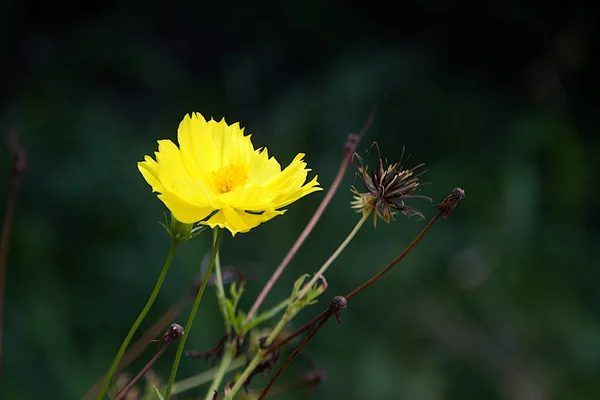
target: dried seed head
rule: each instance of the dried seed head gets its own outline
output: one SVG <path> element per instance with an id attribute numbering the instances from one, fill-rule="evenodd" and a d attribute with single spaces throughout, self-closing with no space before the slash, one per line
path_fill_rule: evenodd
<path id="1" fill-rule="evenodd" d="M 358 175 L 366 188 L 366 192 L 361 192 L 353 186 L 351 190 L 355 195 L 351 205 L 357 212 L 366 213 L 373 213 L 375 226 L 378 218 L 388 223 L 394 219 L 394 215 L 398 212 L 408 216 L 416 215 L 421 218 L 425 218 L 419 211 L 405 205 L 404 200 L 411 198 L 422 198 L 431 201 L 428 197 L 413 194 L 420 188 L 419 176 L 423 174 L 425 170 L 417 172 L 425 164 L 420 164 L 410 169 L 404 169 L 400 162 L 391 164 L 384 163 L 379 155 L 377 168 L 370 171 L 368 167 L 364 165 L 361 158 L 357 154 L 358 166 Z"/>

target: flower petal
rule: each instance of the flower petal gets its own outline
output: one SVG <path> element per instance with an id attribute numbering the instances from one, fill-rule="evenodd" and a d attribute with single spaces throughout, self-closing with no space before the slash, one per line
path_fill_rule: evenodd
<path id="1" fill-rule="evenodd" d="M 186 115 L 180 124 L 178 130 L 178 140 L 183 157 L 183 159 L 193 175 L 206 181 L 210 181 L 212 172 L 220 167 L 220 162 L 217 156 L 217 149 L 214 140 L 207 122 L 200 113 L 193 113 L 192 116 Z"/>
<path id="2" fill-rule="evenodd" d="M 281 173 L 281 166 L 274 157 L 268 158 L 268 149 L 264 148 L 256 150 L 251 160 L 249 167 L 248 175 L 251 182 L 255 182 L 257 184 L 263 184 L 268 180 L 277 174 Z"/>
<path id="3" fill-rule="evenodd" d="M 219 167 L 232 164 L 248 166 L 254 149 L 251 140 L 251 135 L 244 136 L 243 130 L 237 122 L 228 127 L 224 118 L 219 122 L 212 120 L 208 121 L 208 126 L 212 134 L 215 145 L 217 158 L 219 161 Z"/>
<path id="4" fill-rule="evenodd" d="M 318 191 L 323 190 L 323 188 L 319 186 L 318 180 L 318 176 L 315 176 L 310 182 L 294 191 L 290 191 L 280 194 L 273 202 L 273 206 L 276 208 L 281 208 L 286 206 L 311 193 Z"/>
<path id="5" fill-rule="evenodd" d="M 220 196 L 219 199 L 222 203 L 241 210 L 258 211 L 262 211 L 269 208 L 272 208 L 272 199 L 273 195 L 263 188 L 255 185 L 248 185 L 243 187 L 239 187 L 230 192 L 225 193 Z"/>
<path id="6" fill-rule="evenodd" d="M 276 194 L 273 200 L 273 207 L 278 208 L 286 206 L 304 196 L 315 191 L 322 190 L 318 185 L 317 176 L 308 184 L 304 185 L 307 175 L 310 170 L 306 168 L 306 164 L 303 160 L 304 154 L 299 153 L 289 165 L 279 174 L 275 175 L 265 183 L 265 187 L 271 192 Z"/>
<path id="7" fill-rule="evenodd" d="M 285 211 L 269 210 L 261 214 L 250 214 L 244 211 L 234 209 L 226 205 L 223 209 L 214 215 L 207 221 L 202 223 L 214 228 L 217 226 L 229 230 L 233 236 L 238 233 L 244 233 L 264 222 L 270 220 L 278 215 L 282 215 Z"/>
<path id="8" fill-rule="evenodd" d="M 137 163 L 138 169 L 146 181 L 152 188 L 154 192 L 162 192 L 162 188 L 163 186 L 158 177 L 158 165 L 155 160 L 150 157 L 146 155 L 144 158 L 144 161 Z"/>
<path id="9" fill-rule="evenodd" d="M 169 192 L 157 195 L 158 197 L 173 214 L 176 219 L 183 223 L 195 223 L 207 217 L 209 214 L 215 210 L 211 207 L 199 207 L 195 204 L 192 204 L 181 198 Z"/>

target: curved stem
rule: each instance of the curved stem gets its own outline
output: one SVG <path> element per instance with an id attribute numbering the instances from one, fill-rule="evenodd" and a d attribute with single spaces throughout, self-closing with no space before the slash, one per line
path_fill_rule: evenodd
<path id="1" fill-rule="evenodd" d="M 212 400 L 214 397 L 215 390 L 217 393 L 225 374 L 229 369 L 234 357 L 235 347 L 234 349 L 235 344 L 229 342 L 225 344 L 225 349 L 219 365 L 218 369 L 215 374 L 211 385 L 205 397 L 205 400 Z"/>
<path id="2" fill-rule="evenodd" d="M 242 373 L 236 380 L 234 385 L 231 390 L 231 396 L 234 397 L 258 365 L 270 351 L 269 351 L 268 347 L 270 347 L 281 331 L 293 316 L 286 312 L 282 317 L 278 323 L 273 329 L 267 338 L 264 343 L 264 348 L 260 346 L 256 354 Z"/>
<path id="3" fill-rule="evenodd" d="M 430 221 L 424 229 L 417 236 L 402 253 L 395 258 L 384 268 L 368 280 L 356 288 L 345 296 L 346 300 L 350 300 L 350 299 L 364 290 L 370 286 L 378 280 L 387 273 L 411 251 L 421 240 L 429 231 L 435 224 L 443 214 L 444 210 L 439 210 L 436 214 Z"/>
<path id="4" fill-rule="evenodd" d="M 216 374 L 219 367 L 215 367 L 193 376 L 182 380 L 175 383 L 172 390 L 171 394 L 173 395 L 178 394 L 196 387 L 206 383 L 210 382 Z M 241 367 L 245 365 L 246 361 L 246 357 L 243 355 L 234 359 L 229 365 L 225 373 L 229 372 L 233 370 Z"/>
<path id="5" fill-rule="evenodd" d="M 305 339 L 301 345 L 292 353 L 275 373 L 261 393 L 257 400 L 261 400 L 265 398 L 272 386 L 281 374 L 310 342 L 314 338 L 318 332 L 331 316 L 333 314 L 329 314 L 321 320 L 317 326 L 313 330 Z"/>
<path id="6" fill-rule="evenodd" d="M 230 321 L 229 316 L 225 302 L 226 298 L 222 276 L 219 253 L 217 253 L 215 260 L 215 265 L 216 287 L 216 291 L 219 308 L 223 317 L 225 326 L 226 333 L 229 337 L 231 335 L 231 331 L 232 321 Z M 218 233 L 215 230 L 215 238 Z"/>
<path id="7" fill-rule="evenodd" d="M 218 251 L 223 231 L 223 230 L 218 227 L 214 228 L 217 232 L 214 239 L 213 247 L 211 257 L 200 287 L 193 305 L 184 330 L 184 334 L 180 341 L 170 375 L 164 398 L 168 400 L 174 383 L 180 361 L 182 356 L 186 341 L 191 330 L 194 320 L 196 314 L 212 271 Z"/>
<path id="8" fill-rule="evenodd" d="M 150 361 L 146 365 L 117 396 L 114 400 L 120 400 L 124 398 L 135 385 L 141 377 L 143 377 L 156 361 L 159 357 L 160 358 L 169 346 L 170 342 L 166 342 Z"/>
<path id="9" fill-rule="evenodd" d="M 270 351 L 268 347 L 272 344 L 283 328 L 295 314 L 290 314 L 289 311 L 285 313 L 265 341 L 265 346 L 267 349 L 260 348 L 257 353 L 246 368 L 238 378 L 230 391 L 234 397 L 257 366 Z M 309 282 L 304 286 L 295 299 L 300 299 L 305 296 L 316 282 L 347 246 L 356 235 L 364 223 L 369 217 L 371 213 L 365 213 L 357 223 L 350 233 Z"/>
<path id="10" fill-rule="evenodd" d="M 329 267 L 347 246 L 350 242 L 356 235 L 366 220 L 367 220 L 371 213 L 366 211 L 350 233 L 342 243 L 323 265 L 308 283 L 304 285 L 303 289 L 298 293 L 297 299 L 303 298 L 317 281 L 325 272 Z"/>
<path id="11" fill-rule="evenodd" d="M 162 270 L 153 290 L 146 304 L 131 327 L 120 348 L 104 380 L 104 382 L 97 397 L 97 400 L 101 400 L 104 396 L 107 390 L 113 376 L 133 336 L 153 304 L 163 283 L 176 251 L 179 242 L 174 240 L 173 240 Z"/>
<path id="12" fill-rule="evenodd" d="M 329 204 L 334 195 L 338 189 L 341 182 L 361 139 L 370 127 L 373 121 L 376 109 L 373 109 L 366 123 L 359 134 L 355 135 L 349 135 L 344 147 L 344 151 L 341 163 L 336 176 L 332 184 L 312 217 L 293 245 L 267 282 L 257 298 L 251 307 L 246 317 L 246 321 L 250 321 L 252 317 L 264 300 L 274 285 L 313 229 Z"/>

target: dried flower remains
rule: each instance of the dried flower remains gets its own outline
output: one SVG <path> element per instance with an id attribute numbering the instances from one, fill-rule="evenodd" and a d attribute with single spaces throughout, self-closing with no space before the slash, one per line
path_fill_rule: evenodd
<path id="1" fill-rule="evenodd" d="M 358 176 L 364 184 L 366 191 L 362 192 L 352 185 L 351 190 L 355 195 L 351 205 L 357 212 L 366 213 L 372 213 L 375 226 L 378 218 L 388 223 L 393 220 L 396 213 L 401 213 L 408 216 L 416 215 L 424 219 L 423 214 L 417 210 L 406 205 L 405 200 L 413 198 L 420 198 L 432 201 L 429 197 L 414 194 L 420 187 L 419 177 L 427 170 L 418 171 L 426 164 L 422 163 L 410 169 L 404 169 L 401 162 L 390 164 L 382 159 L 378 149 L 377 167 L 369 171 L 368 165 L 364 165 L 361 157 L 355 153 L 357 161 Z"/>

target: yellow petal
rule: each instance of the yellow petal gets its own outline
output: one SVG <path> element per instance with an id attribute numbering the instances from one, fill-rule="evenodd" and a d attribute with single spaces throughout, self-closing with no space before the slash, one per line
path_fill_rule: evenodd
<path id="1" fill-rule="evenodd" d="M 159 198 L 172 213 L 176 219 L 183 223 L 195 223 L 207 217 L 214 209 L 210 207 L 199 207 L 195 204 L 192 204 L 179 197 L 169 192 L 167 192 L 162 194 L 158 195 Z"/>
<path id="2" fill-rule="evenodd" d="M 208 124 L 202 115 L 195 112 L 192 116 L 186 115 L 180 124 L 178 130 L 178 140 L 184 160 L 193 175 L 206 180 L 210 179 L 211 172 L 219 168 L 220 165 L 217 156 L 217 149 Z"/>
<path id="3" fill-rule="evenodd" d="M 306 179 L 308 171 L 306 168 L 306 163 L 302 161 L 305 154 L 299 153 L 289 165 L 280 173 L 273 176 L 265 182 L 264 186 L 273 192 L 278 193 L 295 188 L 300 187 Z"/>
<path id="4" fill-rule="evenodd" d="M 187 169 L 182 161 L 181 152 L 173 142 L 169 140 L 158 140 L 158 150 L 155 154 L 158 167 L 157 171 L 158 178 L 162 183 L 166 190 L 171 190 L 172 182 L 176 179 L 191 179 Z"/>
<path id="5" fill-rule="evenodd" d="M 244 233 L 264 222 L 284 213 L 286 211 L 269 210 L 260 215 L 250 214 L 244 211 L 234 209 L 226 205 L 223 209 L 214 215 L 207 221 L 202 223 L 213 228 L 217 226 L 229 230 L 233 236 L 238 233 Z"/>
<path id="6" fill-rule="evenodd" d="M 222 203 L 241 210 L 260 211 L 270 208 L 272 208 L 272 195 L 265 189 L 259 186 L 253 185 L 246 185 L 248 186 L 239 187 L 230 192 L 222 194 L 219 199 Z"/>
<path id="7" fill-rule="evenodd" d="M 274 157 L 268 158 L 268 150 L 265 148 L 263 149 L 256 150 L 251 160 L 248 173 L 249 179 L 257 184 L 263 184 L 275 175 L 281 172 L 281 166 Z"/>
<path id="8" fill-rule="evenodd" d="M 243 129 L 240 128 L 239 123 L 235 123 L 230 126 L 227 125 L 225 119 L 218 122 L 211 119 L 208 123 L 208 127 L 212 133 L 215 145 L 217 158 L 219 161 L 219 166 L 225 166 L 229 164 L 243 165 L 248 166 L 254 149 L 252 144 L 250 135 L 246 136 L 243 135 Z"/>
<path id="9" fill-rule="evenodd" d="M 303 186 L 298 188 L 297 190 L 289 191 L 282 193 L 273 200 L 273 206 L 276 208 L 281 208 L 286 206 L 311 193 L 318 191 L 323 190 L 323 188 L 318 186 L 318 176 L 315 176 L 310 182 Z"/>
<path id="10" fill-rule="evenodd" d="M 152 188 L 154 192 L 162 192 L 162 185 L 158 177 L 158 165 L 155 160 L 150 157 L 146 155 L 143 161 L 137 163 L 139 170 L 146 181 Z"/>

